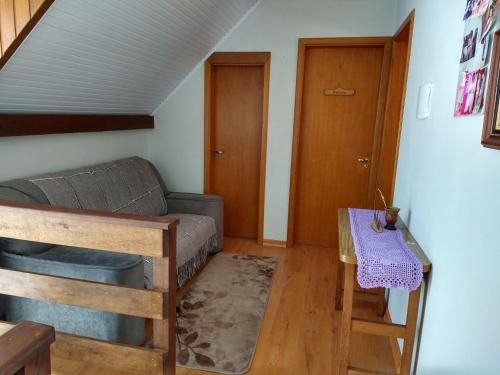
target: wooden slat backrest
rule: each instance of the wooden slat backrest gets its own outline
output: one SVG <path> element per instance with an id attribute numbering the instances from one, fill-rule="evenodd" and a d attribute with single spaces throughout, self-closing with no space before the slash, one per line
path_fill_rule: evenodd
<path id="1" fill-rule="evenodd" d="M 164 231 L 168 231 L 178 224 L 178 219 L 167 217 L 154 217 L 126 214 L 117 214 L 101 211 L 78 209 L 59 208 L 46 205 L 0 201 L 0 237 L 84 248 L 156 257 L 168 257 L 164 243 Z"/>
<path id="2" fill-rule="evenodd" d="M 68 345 L 60 346 L 63 352 L 78 356 L 90 355 L 94 352 L 93 343 L 98 343 L 99 349 L 107 353 L 120 349 L 120 356 L 125 364 L 130 360 L 126 356 L 132 352 L 133 360 L 149 361 L 153 358 L 154 364 L 143 363 L 148 369 L 148 373 L 168 375 L 175 374 L 175 307 L 176 285 L 176 230 L 179 220 L 171 217 L 149 217 L 137 215 L 121 214 L 90 210 L 61 208 L 45 205 L 0 201 L 0 236 L 14 239 L 147 256 L 153 256 L 154 277 L 153 278 L 154 290 L 145 290 L 39 274 L 5 269 L 0 269 L 0 294 L 22 297 L 92 308 L 100 310 L 154 319 L 153 350 L 145 351 L 139 348 L 128 347 L 66 335 L 60 337 L 68 340 Z M 91 360 L 100 363 L 100 356 L 91 355 Z"/>
<path id="3" fill-rule="evenodd" d="M 0 293 L 7 295 L 65 304 L 96 309 L 109 312 L 154 319 L 163 319 L 168 318 L 166 314 L 168 289 L 164 292 L 120 286 L 88 281 L 78 280 L 62 277 L 45 275 L 0 268 Z"/>

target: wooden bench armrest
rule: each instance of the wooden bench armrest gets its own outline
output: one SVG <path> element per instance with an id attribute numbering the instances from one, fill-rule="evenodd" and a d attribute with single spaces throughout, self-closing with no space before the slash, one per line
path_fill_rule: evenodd
<path id="1" fill-rule="evenodd" d="M 10 375 L 14 374 L 35 359 L 47 352 L 50 346 L 55 340 L 55 333 L 54 328 L 46 325 L 29 322 L 23 322 L 10 330 L 0 337 L 0 375 Z"/>
<path id="2" fill-rule="evenodd" d="M 176 218 L 166 216 L 158 217 L 113 213 L 94 210 L 61 208 L 47 205 L 29 203 L 9 202 L 0 200 L 0 236 L 13 239 L 90 249 L 156 257 L 169 257 L 167 249 L 164 245 L 164 233 L 173 231 L 179 222 Z"/>

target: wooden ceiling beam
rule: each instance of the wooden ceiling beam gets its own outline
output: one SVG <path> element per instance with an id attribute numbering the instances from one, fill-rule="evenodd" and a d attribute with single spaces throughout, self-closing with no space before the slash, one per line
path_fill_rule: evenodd
<path id="1" fill-rule="evenodd" d="M 69 133 L 95 132 L 125 130 L 146 129 L 154 129 L 154 117 L 147 115 L 31 115 L 9 114 L 0 114 L 0 137 L 6 137 L 36 135 Z"/>

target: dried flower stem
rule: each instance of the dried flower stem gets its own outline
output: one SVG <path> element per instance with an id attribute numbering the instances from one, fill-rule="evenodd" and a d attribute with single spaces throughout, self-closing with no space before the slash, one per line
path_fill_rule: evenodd
<path id="1" fill-rule="evenodd" d="M 384 196 L 380 188 L 377 188 L 378 191 L 380 195 L 384 205 L 385 209 L 389 208 L 388 207 L 386 203 L 385 197 Z"/>

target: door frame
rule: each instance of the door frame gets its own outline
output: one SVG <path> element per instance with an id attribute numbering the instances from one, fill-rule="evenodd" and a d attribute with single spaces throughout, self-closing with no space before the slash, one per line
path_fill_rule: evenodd
<path id="1" fill-rule="evenodd" d="M 372 167 L 370 171 L 369 186 L 369 193 L 367 198 L 367 202 L 373 201 L 374 198 L 380 154 L 388 81 L 391 58 L 392 44 L 392 37 L 349 37 L 345 38 L 299 38 L 297 72 L 293 138 L 290 183 L 287 238 L 287 247 L 292 247 L 294 243 L 295 217 L 295 212 L 300 145 L 300 141 L 302 125 L 302 112 L 305 72 L 305 61 L 307 48 L 320 47 L 384 47 L 382 66 L 381 79 L 379 89 L 379 98 L 377 108 L 376 121 L 372 154 Z M 337 230 L 335 227 L 331 230 Z"/>
<path id="2" fill-rule="evenodd" d="M 387 98 L 386 118 L 384 125 L 384 136 L 383 145 L 387 140 L 395 145 L 396 150 L 394 155 L 393 160 L 383 160 L 382 167 L 386 164 L 391 173 L 386 175 L 389 191 L 386 195 L 389 204 L 393 204 L 394 193 L 396 180 L 400 143 L 400 138 L 403 125 L 403 120 L 407 91 L 407 85 L 412 46 L 413 32 L 416 12 L 414 8 L 399 27 L 393 37 L 393 47 L 389 86 Z M 390 346 L 396 368 L 400 369 L 402 359 L 401 352 L 397 338 L 390 338 Z M 414 368 L 417 369 L 418 367 L 422 330 L 420 329 L 417 334 Z M 396 82 L 395 86 L 392 82 Z"/>
<path id="3" fill-rule="evenodd" d="M 403 118 L 406 101 L 407 84 L 412 45 L 414 23 L 415 17 L 415 10 L 412 10 L 393 36 L 393 42 L 391 63 L 387 99 L 382 146 L 387 145 L 395 151 L 391 154 L 387 155 L 381 154 L 381 165 L 379 179 L 385 188 L 381 184 L 388 204 L 392 205 L 393 203 L 397 172 L 401 133 L 403 125 Z"/>
<path id="4" fill-rule="evenodd" d="M 267 145 L 268 121 L 269 97 L 270 65 L 271 57 L 271 52 L 215 52 L 205 62 L 205 94 L 204 104 L 205 108 L 204 121 L 204 190 L 206 194 L 212 193 L 210 188 L 211 184 L 211 164 L 213 144 L 213 121 L 214 117 L 212 100 L 214 91 L 213 78 L 213 69 L 218 66 L 259 66 L 263 67 L 264 80 L 263 85 L 263 96 L 262 119 L 259 188 L 258 201 L 258 227 L 257 242 L 262 245 L 263 239 L 264 217 L 265 189 Z"/>

